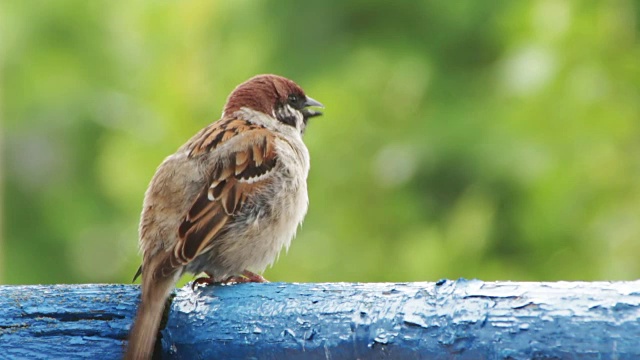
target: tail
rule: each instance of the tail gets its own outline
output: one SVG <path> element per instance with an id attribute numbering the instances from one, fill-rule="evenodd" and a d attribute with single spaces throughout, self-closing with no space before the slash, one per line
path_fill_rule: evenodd
<path id="1" fill-rule="evenodd" d="M 166 300 L 174 287 L 179 277 L 178 274 L 174 273 L 167 277 L 159 278 L 154 278 L 149 272 L 146 277 L 143 273 L 142 294 L 141 301 L 137 313 L 136 318 L 129 335 L 129 340 L 124 360 L 142 360 L 151 359 L 153 352 L 156 339 Z"/>

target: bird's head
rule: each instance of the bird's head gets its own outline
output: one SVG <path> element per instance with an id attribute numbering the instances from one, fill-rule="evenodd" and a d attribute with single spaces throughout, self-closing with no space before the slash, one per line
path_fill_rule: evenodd
<path id="1" fill-rule="evenodd" d="M 266 114 L 273 117 L 282 123 L 296 128 L 303 133 L 309 118 L 322 115 L 320 111 L 309 108 L 312 107 L 324 107 L 321 103 L 306 95 L 302 88 L 291 80 L 277 75 L 258 75 L 239 85 L 230 95 L 224 109 L 223 116 L 230 116 L 236 111 L 246 108 Z"/>

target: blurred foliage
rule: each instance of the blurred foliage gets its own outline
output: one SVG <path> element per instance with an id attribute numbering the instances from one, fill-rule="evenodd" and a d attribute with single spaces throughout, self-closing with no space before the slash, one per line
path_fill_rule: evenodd
<path id="1" fill-rule="evenodd" d="M 239 83 L 258 73 L 275 73 L 292 78 L 326 106 L 325 116 L 313 121 L 305 137 L 312 156 L 309 214 L 290 250 L 265 276 L 274 281 L 415 281 L 457 277 L 518 280 L 629 279 L 640 277 L 640 7 L 634 0 L 590 1 L 551 0 L 482 2 L 474 0 L 405 2 L 328 0 L 311 3 L 299 1 L 36 1 L 0 1 L 0 88 L 4 138 L 3 283 L 128 282 L 138 266 L 137 224 L 143 193 L 157 165 L 200 128 L 219 117 L 227 94 Z"/>

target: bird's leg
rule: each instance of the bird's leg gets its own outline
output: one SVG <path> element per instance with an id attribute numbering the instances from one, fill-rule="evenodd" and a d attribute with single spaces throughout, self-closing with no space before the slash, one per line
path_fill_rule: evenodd
<path id="1" fill-rule="evenodd" d="M 195 291 L 195 287 L 202 284 L 203 285 L 207 286 L 216 283 L 213 276 L 209 273 L 205 271 L 206 276 L 201 277 L 197 278 L 193 281 L 191 286 L 193 291 L 194 289 Z"/>
<path id="2" fill-rule="evenodd" d="M 237 276 L 232 276 L 223 281 L 222 284 L 243 283 L 265 283 L 270 282 L 260 275 L 247 270 L 245 270 L 241 275 Z"/>

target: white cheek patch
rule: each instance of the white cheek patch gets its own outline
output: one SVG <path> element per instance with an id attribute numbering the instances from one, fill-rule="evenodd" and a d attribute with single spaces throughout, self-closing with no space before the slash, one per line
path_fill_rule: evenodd
<path id="1" fill-rule="evenodd" d="M 295 116 L 295 109 L 294 109 L 289 105 L 285 105 L 277 110 L 277 117 L 290 117 Z"/>
<path id="2" fill-rule="evenodd" d="M 295 127 L 300 130 L 304 124 L 304 117 L 301 111 L 297 110 L 293 108 L 289 105 L 286 105 L 287 111 L 296 119 L 295 123 L 296 123 Z"/>

